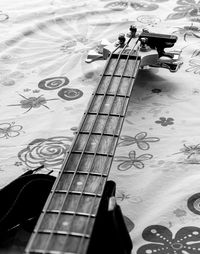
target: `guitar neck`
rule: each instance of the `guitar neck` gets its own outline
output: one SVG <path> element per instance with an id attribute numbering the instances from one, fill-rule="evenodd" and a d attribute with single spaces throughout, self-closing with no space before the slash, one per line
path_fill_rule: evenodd
<path id="1" fill-rule="evenodd" d="M 76 137 L 54 186 L 44 208 L 26 249 L 26 253 L 41 253 L 45 254 L 50 253 L 54 254 L 65 253 L 77 253 L 86 254 L 87 250 L 99 206 L 111 166 L 118 140 L 123 124 L 135 78 L 139 68 L 140 62 L 140 58 L 134 54 L 130 55 L 126 54 L 111 54 L 96 90 L 93 94 L 87 110 L 82 120 Z"/>

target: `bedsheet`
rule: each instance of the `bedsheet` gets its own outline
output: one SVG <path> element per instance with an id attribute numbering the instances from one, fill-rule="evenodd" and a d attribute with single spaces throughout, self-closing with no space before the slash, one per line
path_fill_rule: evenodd
<path id="1" fill-rule="evenodd" d="M 120 33 L 126 33 L 130 25 L 136 25 L 138 30 L 147 29 L 152 32 L 173 34 L 179 37 L 175 47 L 182 50 L 183 64 L 178 72 L 172 73 L 165 69 L 151 68 L 139 72 L 131 98 L 124 124 L 109 177 L 117 183 L 117 200 L 123 211 L 133 244 L 133 254 L 195 254 L 200 253 L 200 136 L 199 128 L 200 124 L 200 0 L 133 0 L 129 1 L 97 0 L 14 0 L 0 0 L 0 150 L 0 187 L 2 188 L 24 172 L 44 164 L 44 173 L 53 170 L 53 174 L 57 175 L 72 141 L 76 130 L 90 98 L 97 84 L 105 62 L 95 61 L 89 64 L 85 63 L 88 51 L 98 46 L 101 39 L 105 38 L 111 42 L 115 41 Z"/>

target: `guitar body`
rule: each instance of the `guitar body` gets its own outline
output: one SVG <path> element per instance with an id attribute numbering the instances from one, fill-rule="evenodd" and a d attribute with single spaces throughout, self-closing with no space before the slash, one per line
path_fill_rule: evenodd
<path id="1" fill-rule="evenodd" d="M 40 214 L 54 182 L 55 177 L 49 175 L 37 174 L 30 174 L 27 172 L 2 189 L 0 192 L 0 201 L 3 205 L 0 210 L 0 235 L 1 239 L 0 248 L 0 252 L 3 251 L 7 253 L 13 253 L 12 245 L 15 234 L 23 228 L 31 234 L 31 233 Z M 87 254 L 103 254 L 101 253 L 108 254 L 112 253 L 119 254 L 130 254 L 132 247 L 132 243 L 127 229 L 124 220 L 120 207 L 116 205 L 108 212 L 109 201 L 115 194 L 115 183 L 112 181 L 107 181 L 104 192 L 97 216 Z M 28 242 L 27 234 L 23 236 Z M 26 241 L 25 245 L 20 247 L 25 249 Z"/>
<path id="2" fill-rule="evenodd" d="M 50 191 L 55 180 L 55 177 L 49 175 L 39 174 L 32 174 L 32 171 L 31 171 L 24 174 L 15 180 L 5 187 L 0 191 L 0 200 L 1 204 L 0 211 L 0 230 L 1 244 L 3 243 L 2 238 L 6 238 L 14 233 L 20 225 L 31 231 L 39 216 Z"/>
<path id="3" fill-rule="evenodd" d="M 112 254 L 110 253 L 119 254 L 130 254 L 132 247 L 132 242 L 129 235 L 127 228 L 124 221 L 124 218 L 121 211 L 120 206 L 116 204 L 110 211 L 108 210 L 109 202 L 110 198 L 114 197 L 115 193 L 115 183 L 112 181 L 107 181 L 104 192 L 101 204 L 97 215 L 97 219 L 95 223 L 90 243 L 87 254 Z"/>

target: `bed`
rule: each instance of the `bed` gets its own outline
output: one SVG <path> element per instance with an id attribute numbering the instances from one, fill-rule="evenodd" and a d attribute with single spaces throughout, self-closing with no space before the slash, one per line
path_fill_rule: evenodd
<path id="1" fill-rule="evenodd" d="M 34 0 L 30 1 L 20 0 L 1 0 L 0 7 L 0 128 L 0 188 L 4 187 L 22 174 L 43 165 L 42 173 L 47 174 L 58 175 L 67 152 L 70 148 L 83 115 L 93 92 L 97 85 L 105 64 L 105 59 L 86 63 L 89 51 L 98 47 L 103 38 L 111 43 L 116 41 L 120 33 L 126 33 L 132 24 L 140 31 L 147 29 L 152 33 L 171 34 L 179 37 L 174 47 L 181 51 L 182 64 L 178 71 L 173 73 L 163 68 L 146 68 L 138 72 L 131 97 L 109 176 L 117 184 L 116 199 L 122 210 L 133 245 L 132 254 L 148 254 L 152 253 L 165 254 L 195 254 L 200 252 L 200 183 L 200 143 L 199 138 L 200 76 L 200 2 L 196 0 L 143 0 L 139 1 L 85 0 Z M 21 243 L 18 238 L 13 248 L 14 254 L 21 250 Z"/>

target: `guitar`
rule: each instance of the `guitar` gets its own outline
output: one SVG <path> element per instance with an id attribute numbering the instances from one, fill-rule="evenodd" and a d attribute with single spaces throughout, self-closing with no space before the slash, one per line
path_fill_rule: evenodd
<path id="1" fill-rule="evenodd" d="M 112 181 L 107 181 L 125 116 L 133 87 L 138 71 L 146 66 L 166 68 L 172 72 L 176 72 L 182 64 L 179 51 L 165 52 L 165 48 L 173 47 L 178 38 L 173 35 L 151 33 L 145 30 L 138 34 L 135 27 L 131 26 L 127 38 L 121 34 L 116 43 L 104 46 L 96 55 L 92 51 L 88 56 L 87 63 L 100 58 L 107 59 L 107 62 L 98 85 L 88 105 L 87 111 L 85 112 L 78 131 L 70 150 L 64 162 L 59 175 L 56 179 L 48 179 L 48 186 L 49 194 L 38 220 L 27 245 L 25 253 L 30 254 L 42 253 L 45 254 L 94 254 L 98 254 L 102 253 L 107 254 L 131 254 L 132 242 L 128 233 L 121 210 L 115 200 L 115 183 Z M 26 224 L 25 222 L 32 221 L 36 221 L 38 214 L 26 214 L 25 220 L 22 218 L 14 220 L 10 225 L 7 221 L 8 211 L 2 214 L 4 226 L 1 231 L 1 223 L 0 226 L 0 233 L 6 230 L 6 225 L 9 224 L 9 229 L 15 228 L 16 225 Z M 155 50 L 156 54 L 149 54 L 149 50 Z M 31 175 L 35 177 L 36 173 Z M 34 189 L 30 188 L 32 193 Z M 12 209 L 8 206 L 10 212 Z"/>

